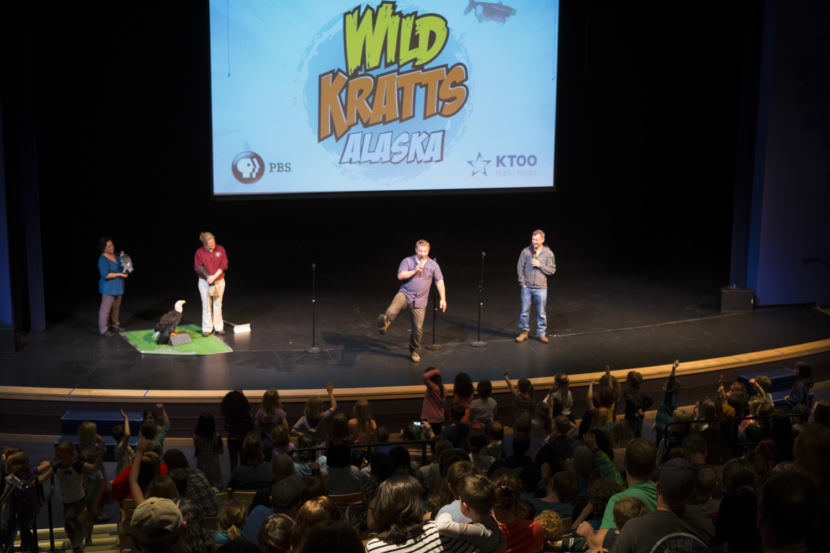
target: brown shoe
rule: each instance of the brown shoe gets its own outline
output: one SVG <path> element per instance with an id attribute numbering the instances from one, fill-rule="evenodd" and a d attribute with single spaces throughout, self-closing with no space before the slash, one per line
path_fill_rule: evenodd
<path id="1" fill-rule="evenodd" d="M 417 363 L 421 361 L 421 358 L 418 352 L 412 351 L 410 356 L 412 361 L 413 362 Z"/>
<path id="2" fill-rule="evenodd" d="M 378 316 L 377 322 L 379 333 L 382 335 L 386 335 L 391 322 L 383 313 Z"/>
<path id="3" fill-rule="evenodd" d="M 541 334 L 537 336 L 540 341 L 541 342 L 546 344 L 549 343 L 549 339 L 546 334 Z"/>
<path id="4" fill-rule="evenodd" d="M 521 343 L 527 340 L 529 335 L 527 331 L 522 331 L 519 335 L 514 338 L 517 343 Z"/>

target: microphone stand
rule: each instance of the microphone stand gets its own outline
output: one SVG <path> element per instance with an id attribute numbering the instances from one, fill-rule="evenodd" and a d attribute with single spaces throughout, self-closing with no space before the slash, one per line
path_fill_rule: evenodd
<path id="1" fill-rule="evenodd" d="M 53 515 L 52 500 L 55 488 L 55 481 L 54 470 L 50 480 L 50 488 L 47 503 L 49 530 L 50 550 L 51 553 L 55 553 L 55 537 Z"/>
<path id="2" fill-rule="evenodd" d="M 311 263 L 312 273 L 312 346 L 306 350 L 307 353 L 316 354 L 320 353 L 321 349 L 316 344 L 316 307 L 318 300 L 317 301 L 316 282 L 316 263 Z"/>
<path id="3" fill-rule="evenodd" d="M 478 287 L 478 296 L 479 294 L 478 309 L 477 336 L 476 341 L 471 342 L 471 347 L 486 347 L 489 343 L 486 341 L 482 341 L 481 336 L 481 325 L 482 313 L 484 305 L 484 276 L 486 251 L 481 251 L 481 266 L 480 279 Z"/>
<path id="4" fill-rule="evenodd" d="M 438 291 L 436 287 L 432 286 L 433 311 L 432 326 L 432 343 L 426 348 L 432 351 L 436 351 L 440 350 L 442 346 L 436 343 L 436 322 L 439 310 L 439 300 Z M 437 263 L 437 257 L 432 259 Z"/>

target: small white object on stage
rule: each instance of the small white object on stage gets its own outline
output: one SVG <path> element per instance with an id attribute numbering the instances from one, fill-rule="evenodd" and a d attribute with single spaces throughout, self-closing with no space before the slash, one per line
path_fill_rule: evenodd
<path id="1" fill-rule="evenodd" d="M 236 323 L 228 321 L 224 321 L 224 323 L 232 327 L 234 334 L 247 333 L 251 333 L 251 323 Z"/>

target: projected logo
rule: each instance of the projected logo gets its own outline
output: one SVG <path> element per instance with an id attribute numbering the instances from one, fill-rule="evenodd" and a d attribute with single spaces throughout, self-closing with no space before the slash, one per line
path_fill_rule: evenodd
<path id="1" fill-rule="evenodd" d="M 309 80 L 306 91 L 313 90 L 315 95 L 305 101 L 317 132 L 317 142 L 336 156 L 340 168 L 372 175 L 395 177 L 397 164 L 408 164 L 410 175 L 429 165 L 443 162 L 446 147 L 462 135 L 468 110 L 464 110 L 469 98 L 467 53 L 451 35 L 447 20 L 440 14 L 397 11 L 395 2 L 382 2 L 375 7 L 359 5 L 344 13 L 319 33 L 308 62 Z"/>
<path id="2" fill-rule="evenodd" d="M 235 178 L 240 182 L 244 184 L 252 184 L 258 181 L 264 175 L 265 165 L 263 159 L 257 153 L 249 151 L 238 153 L 232 163 L 232 171 Z"/>
<path id="3" fill-rule="evenodd" d="M 538 160 L 536 155 L 532 154 L 502 154 L 496 155 L 494 159 L 486 159 L 479 151 L 475 159 L 466 161 L 472 168 L 471 177 L 480 174 L 487 177 L 487 167 L 491 162 L 495 162 L 491 168 L 496 170 L 497 175 L 508 176 L 518 174 L 535 174 L 535 170 L 529 168 L 536 167 Z M 511 171 L 515 168 L 522 171 L 522 173 L 518 173 Z"/>
<path id="4" fill-rule="evenodd" d="M 491 162 L 493 160 L 485 159 L 479 151 L 476 158 L 472 160 L 468 160 L 467 163 L 472 167 L 472 171 L 471 176 L 475 176 L 477 174 L 481 174 L 487 177 L 487 167 Z"/>

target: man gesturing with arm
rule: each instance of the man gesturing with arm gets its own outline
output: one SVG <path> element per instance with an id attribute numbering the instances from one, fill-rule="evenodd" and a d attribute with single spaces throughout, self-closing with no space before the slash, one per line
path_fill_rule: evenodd
<path id="1" fill-rule="evenodd" d="M 378 316 L 378 326 L 381 334 L 385 334 L 391 323 L 405 306 L 409 308 L 411 321 L 410 341 L 409 345 L 410 357 L 413 362 L 419 362 L 424 319 L 432 282 L 434 281 L 440 297 L 440 307 L 442 311 L 447 311 L 446 290 L 443 275 L 437 262 L 429 257 L 430 245 L 426 240 L 420 240 L 416 243 L 415 255 L 404 258 L 399 265 L 397 277 L 402 284 L 386 311 Z"/>

